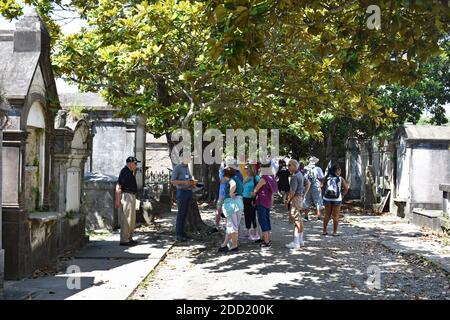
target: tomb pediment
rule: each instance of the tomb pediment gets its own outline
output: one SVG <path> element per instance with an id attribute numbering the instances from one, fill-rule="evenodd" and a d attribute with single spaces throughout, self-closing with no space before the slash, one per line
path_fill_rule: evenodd
<path id="1" fill-rule="evenodd" d="M 31 83 L 29 92 L 32 93 L 38 93 L 45 97 L 46 94 L 46 87 L 47 87 L 44 79 L 40 65 L 38 65 L 32 81 Z"/>

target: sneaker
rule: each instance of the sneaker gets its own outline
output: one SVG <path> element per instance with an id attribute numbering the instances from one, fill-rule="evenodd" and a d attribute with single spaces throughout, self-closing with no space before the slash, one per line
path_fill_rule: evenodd
<path id="1" fill-rule="evenodd" d="M 293 241 L 285 245 L 287 247 L 285 248 L 292 249 L 299 249 L 301 247 L 300 243 L 295 243 L 297 242 Z"/>
<path id="2" fill-rule="evenodd" d="M 241 234 L 239 237 L 239 239 L 244 240 L 248 240 L 250 236 L 247 234 Z"/>
<path id="3" fill-rule="evenodd" d="M 270 249 L 272 246 L 272 242 L 270 241 L 267 243 L 263 241 L 262 240 L 261 246 L 260 244 L 261 249 Z"/>
<path id="4" fill-rule="evenodd" d="M 237 247 L 234 248 L 230 249 L 229 248 L 228 252 L 238 252 L 239 250 L 239 248 Z"/>
<path id="5" fill-rule="evenodd" d="M 250 235 L 249 240 L 254 241 L 258 241 L 260 240 L 260 236 L 258 235 Z"/>
<path id="6" fill-rule="evenodd" d="M 225 253 L 229 251 L 229 250 L 228 246 L 222 246 L 224 247 L 220 247 L 218 250 L 218 252 L 222 252 Z M 236 246 L 235 250 L 237 248 Z"/>

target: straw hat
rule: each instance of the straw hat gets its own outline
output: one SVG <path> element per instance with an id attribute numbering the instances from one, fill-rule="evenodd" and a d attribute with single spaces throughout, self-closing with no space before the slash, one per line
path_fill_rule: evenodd
<path id="1" fill-rule="evenodd" d="M 319 160 L 317 157 L 313 156 L 312 155 L 309 159 L 309 164 L 315 164 L 320 161 Z"/>

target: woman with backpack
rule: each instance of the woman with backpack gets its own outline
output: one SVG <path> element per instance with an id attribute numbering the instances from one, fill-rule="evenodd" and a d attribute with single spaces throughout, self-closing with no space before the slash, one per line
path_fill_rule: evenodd
<path id="1" fill-rule="evenodd" d="M 343 198 L 347 193 L 349 189 L 348 184 L 344 178 L 340 177 L 341 173 L 341 169 L 338 164 L 334 164 L 329 170 L 327 175 L 323 181 L 323 200 L 325 207 L 325 215 L 323 223 L 323 231 L 322 235 L 328 235 L 327 228 L 331 215 L 333 218 L 333 236 L 337 236 L 337 231 L 339 219 L 339 215 L 342 202 Z"/>
<path id="2" fill-rule="evenodd" d="M 236 176 L 237 170 L 229 166 L 224 169 L 224 179 L 228 182 L 225 187 L 225 191 L 223 208 L 223 212 L 226 217 L 226 233 L 224 241 L 222 245 L 218 250 L 220 252 L 238 252 L 238 235 L 241 218 L 244 209 L 242 196 L 243 194 L 243 185 L 242 180 Z M 227 247 L 230 239 L 232 243 L 231 248 Z"/>

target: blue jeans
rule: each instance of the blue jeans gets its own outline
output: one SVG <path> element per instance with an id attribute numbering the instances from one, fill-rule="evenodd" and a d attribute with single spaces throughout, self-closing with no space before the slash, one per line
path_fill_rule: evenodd
<path id="1" fill-rule="evenodd" d="M 326 205 L 337 206 L 342 204 L 342 201 L 337 201 L 323 200 L 324 205 Z"/>
<path id="2" fill-rule="evenodd" d="M 192 191 L 190 190 L 182 190 L 178 189 L 176 195 L 177 201 L 178 213 L 176 223 L 176 236 L 178 237 L 182 237 L 184 233 L 184 230 L 185 222 L 189 208 L 192 198 Z"/>
<path id="3" fill-rule="evenodd" d="M 258 216 L 258 221 L 261 227 L 262 232 L 272 231 L 271 230 L 270 211 L 270 209 L 260 205 L 257 205 L 256 208 Z"/>

